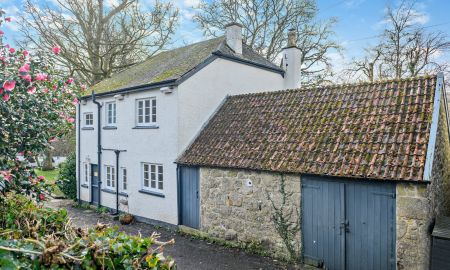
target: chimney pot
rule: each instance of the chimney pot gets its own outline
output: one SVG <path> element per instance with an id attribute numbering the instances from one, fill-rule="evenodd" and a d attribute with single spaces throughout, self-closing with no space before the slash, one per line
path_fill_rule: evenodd
<path id="1" fill-rule="evenodd" d="M 226 28 L 225 33 L 226 44 L 237 54 L 242 54 L 242 39 L 243 41 L 242 32 L 242 25 L 238 23 L 234 22 L 228 24 L 224 27 Z"/>
<path id="2" fill-rule="evenodd" d="M 297 46 L 296 42 L 297 44 L 297 33 L 296 29 L 289 29 L 288 34 L 288 43 L 287 47 L 295 47 Z"/>

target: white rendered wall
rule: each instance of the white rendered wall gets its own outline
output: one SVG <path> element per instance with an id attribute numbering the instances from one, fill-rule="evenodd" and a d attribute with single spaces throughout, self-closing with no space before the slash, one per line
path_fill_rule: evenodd
<path id="1" fill-rule="evenodd" d="M 195 74 L 183 83 L 179 85 L 179 129 L 180 131 L 178 139 L 179 147 L 179 154 L 181 154 L 198 133 L 202 127 L 215 111 L 227 95 L 232 95 L 279 90 L 282 90 L 284 81 L 282 75 L 277 73 L 219 58 L 215 60 Z"/>
<path id="2" fill-rule="evenodd" d="M 119 167 L 127 167 L 128 177 L 128 211 L 135 215 L 174 224 L 177 224 L 177 191 L 176 166 L 174 162 L 177 152 L 177 103 L 177 92 L 175 88 L 172 94 L 164 94 L 157 89 L 133 94 L 126 94 L 123 101 L 116 100 L 117 112 L 117 130 L 102 130 L 102 147 L 127 151 L 120 154 L 120 162 Z M 164 198 L 138 192 L 142 189 L 141 162 L 163 164 L 164 186 L 163 192 Z M 81 130 L 81 174 L 83 177 L 83 163 L 89 156 L 92 163 L 97 164 L 97 107 L 89 100 L 87 105 L 81 105 L 81 116 L 85 112 L 94 112 L 94 130 Z M 159 129 L 132 129 L 136 126 L 135 105 L 136 99 L 147 97 L 156 97 L 157 103 L 157 122 Z M 116 160 L 114 152 L 104 150 L 102 156 L 102 188 L 106 188 L 106 178 L 105 165 L 115 166 Z M 116 194 L 101 192 L 101 205 L 112 208 L 116 208 Z M 81 187 L 81 199 L 90 202 L 90 189 Z M 114 97 L 104 97 L 97 100 L 103 103 L 110 101 L 114 101 Z M 105 121 L 105 107 L 103 107 L 101 120 L 103 128 Z M 125 206 L 121 205 L 121 210 L 127 210 Z M 119 179 L 121 179 L 121 170 L 119 170 Z M 120 195 L 120 199 L 125 198 Z"/>

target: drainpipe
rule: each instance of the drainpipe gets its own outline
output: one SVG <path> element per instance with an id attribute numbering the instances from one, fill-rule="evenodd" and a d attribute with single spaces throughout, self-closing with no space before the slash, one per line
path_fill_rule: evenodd
<path id="1" fill-rule="evenodd" d="M 119 157 L 121 152 L 126 152 L 126 150 L 111 149 L 107 149 L 105 148 L 102 150 L 112 151 L 115 153 L 116 157 L 116 196 L 116 209 L 115 213 L 112 214 L 117 215 L 119 214 Z"/>
<path id="2" fill-rule="evenodd" d="M 93 103 L 97 105 L 98 112 L 97 121 L 98 122 L 97 133 L 97 141 L 98 169 L 98 207 L 102 206 L 101 205 L 101 187 L 102 181 L 101 172 L 102 168 L 101 157 L 102 153 L 101 140 L 101 109 L 102 105 L 97 101 L 96 100 L 96 96 L 94 90 L 92 93 L 92 97 Z M 91 204 L 92 202 L 92 197 L 91 199 Z"/>
<path id="3" fill-rule="evenodd" d="M 80 187 L 81 178 L 80 172 L 81 159 L 80 154 L 81 136 L 80 138 L 81 131 L 80 133 L 81 125 L 81 106 L 79 102 L 78 104 L 78 124 L 77 128 L 78 138 L 77 156 L 78 168 L 77 172 L 78 174 L 77 184 L 78 188 L 78 203 L 82 202 L 81 201 L 81 190 L 80 192 L 81 186 Z"/>

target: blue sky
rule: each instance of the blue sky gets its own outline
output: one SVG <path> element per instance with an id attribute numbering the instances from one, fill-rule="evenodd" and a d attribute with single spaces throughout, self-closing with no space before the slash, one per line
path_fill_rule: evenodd
<path id="1" fill-rule="evenodd" d="M 332 53 L 331 56 L 335 63 L 338 69 L 353 57 L 357 57 L 363 55 L 363 48 L 375 43 L 378 38 L 370 38 L 381 33 L 383 26 L 383 16 L 386 5 L 395 5 L 399 0 L 318 0 L 317 2 L 319 9 L 318 19 L 326 19 L 330 17 L 338 17 L 338 22 L 334 29 L 336 33 L 336 39 L 344 48 L 342 54 Z M 450 9 L 450 0 L 423 0 L 417 2 L 417 10 L 420 15 L 419 23 L 430 29 L 444 31 L 450 38 L 450 17 L 447 15 Z M 176 6 L 180 8 L 181 20 L 172 46 L 179 46 L 204 39 L 202 32 L 192 20 L 194 11 L 191 7 L 198 4 L 199 0 L 174 0 Z M 0 0 L 0 7 L 6 11 L 14 19 L 22 8 L 22 0 Z M 20 37 L 20 33 L 17 32 L 17 27 L 14 22 L 3 27 L 3 29 L 10 38 L 8 42 L 14 44 L 14 38 Z M 140 0 L 143 6 L 149 6 L 154 0 Z M 118 0 L 106 0 L 112 2 Z"/>

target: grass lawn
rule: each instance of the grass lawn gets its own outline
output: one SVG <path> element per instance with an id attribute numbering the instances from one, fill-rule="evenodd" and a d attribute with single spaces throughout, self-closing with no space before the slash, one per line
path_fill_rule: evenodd
<path id="1" fill-rule="evenodd" d="M 55 169 L 50 171 L 44 171 L 37 169 L 35 169 L 35 173 L 39 176 L 44 176 L 44 177 L 49 184 L 55 184 L 56 181 L 59 174 L 59 169 Z M 53 194 L 57 196 L 64 196 L 64 195 L 60 189 L 59 190 L 58 186 L 54 185 L 54 189 Z"/>

